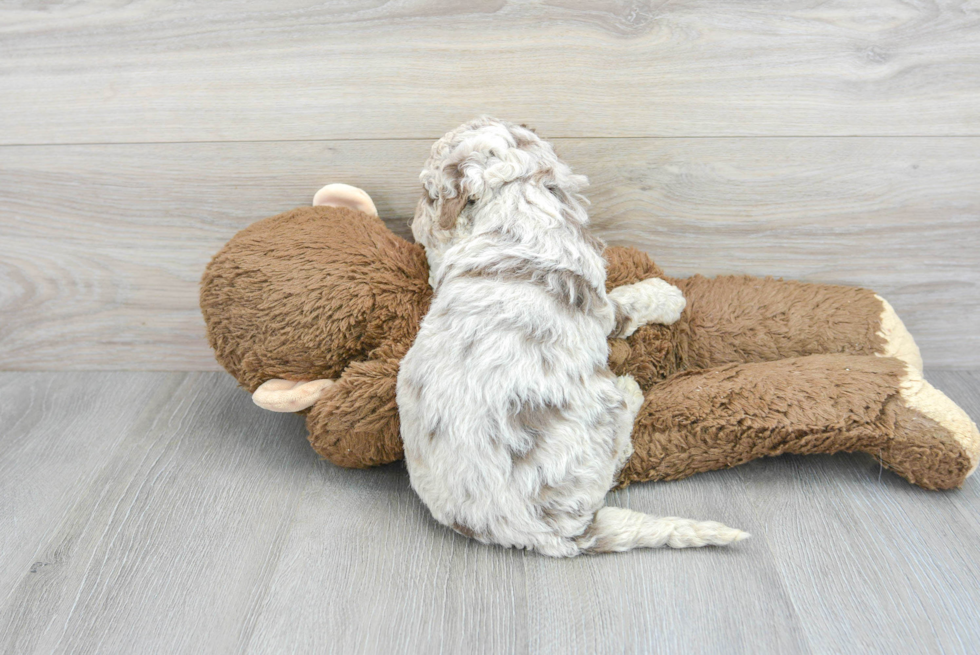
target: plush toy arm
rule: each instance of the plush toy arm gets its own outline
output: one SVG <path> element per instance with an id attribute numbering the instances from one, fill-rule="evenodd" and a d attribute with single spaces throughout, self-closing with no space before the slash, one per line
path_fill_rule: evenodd
<path id="1" fill-rule="evenodd" d="M 312 407 L 307 417 L 309 439 L 315 451 L 335 464 L 346 467 L 363 468 L 389 463 L 402 458 L 403 453 L 396 402 L 396 382 L 399 362 L 404 354 L 403 348 L 397 350 L 385 347 L 375 352 L 371 360 L 352 363 L 326 391 Z"/>
<path id="2" fill-rule="evenodd" d="M 635 283 L 617 287 L 608 293 L 608 298 L 614 309 L 616 321 L 611 336 L 626 338 L 635 332 L 637 328 L 652 323 L 669 325 L 678 321 L 686 304 L 683 293 L 675 286 L 659 278 L 651 278 Z"/>
<path id="3" fill-rule="evenodd" d="M 819 284 L 744 276 L 723 276 L 708 278 L 697 275 L 686 279 L 669 280 L 682 290 L 688 302 L 684 318 L 676 327 L 677 355 L 684 368 L 707 368 L 728 363 L 758 362 L 818 354 L 874 355 L 901 359 L 921 372 L 922 362 L 918 347 L 891 306 L 872 291 L 862 288 Z"/>
<path id="4" fill-rule="evenodd" d="M 962 409 L 922 379 L 918 371 L 904 361 L 888 357 L 840 355 L 815 355 L 764 363 L 736 364 L 679 373 L 654 386 L 647 394 L 632 433 L 634 452 L 620 476 L 622 485 L 637 481 L 679 479 L 700 472 L 734 466 L 763 456 L 864 451 L 911 482 L 930 489 L 945 489 L 960 486 L 976 467 L 980 450 L 980 432 Z"/>

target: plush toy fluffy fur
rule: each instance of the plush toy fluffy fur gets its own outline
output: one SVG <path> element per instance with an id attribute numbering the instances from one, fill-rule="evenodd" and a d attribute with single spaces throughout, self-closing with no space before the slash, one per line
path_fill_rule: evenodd
<path id="1" fill-rule="evenodd" d="M 491 119 L 479 119 L 460 127 L 437 142 L 422 174 L 424 190 L 412 227 L 415 238 L 426 249 L 435 296 L 414 343 L 401 363 L 396 393 L 411 484 L 439 522 L 483 542 L 533 549 L 552 556 L 627 550 L 639 546 L 726 544 L 746 535 L 718 524 L 653 518 L 634 511 L 602 507 L 604 498 L 631 453 L 630 433 L 644 397 L 634 378 L 609 373 L 607 335 L 632 333 L 637 326 L 655 321 L 675 323 L 685 303 L 679 290 L 656 277 L 606 293 L 603 245 L 589 233 L 588 216 L 577 196 L 585 181 L 558 159 L 549 145 L 529 130 Z"/>
<path id="2" fill-rule="evenodd" d="M 892 308 L 871 290 L 742 276 L 670 278 L 644 253 L 631 248 L 610 247 L 605 250 L 607 290 L 655 277 L 680 288 L 688 302 L 679 321 L 670 325 L 644 325 L 626 339 L 610 338 L 609 366 L 615 375 L 631 375 L 646 395 L 632 432 L 633 453 L 620 475 L 619 484 L 648 480 L 670 480 L 782 453 L 866 452 L 911 482 L 933 490 L 959 487 L 976 468 L 980 447 L 976 426 L 961 409 L 923 380 L 918 349 Z M 310 442 L 318 454 L 341 466 L 367 467 L 399 460 L 403 454 L 396 401 L 396 375 L 432 300 L 425 250 L 391 233 L 357 189 L 334 185 L 317 198 L 326 206 L 303 207 L 253 223 L 231 239 L 211 261 L 201 282 L 201 307 L 217 360 L 250 394 L 268 385 L 327 381 L 305 401 L 285 398 L 280 409 L 305 412 Z M 278 391 L 256 399 L 270 406 Z"/>

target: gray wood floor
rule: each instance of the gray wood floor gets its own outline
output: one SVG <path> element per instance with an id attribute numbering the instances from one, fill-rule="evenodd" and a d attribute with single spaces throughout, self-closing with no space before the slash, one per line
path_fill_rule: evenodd
<path id="1" fill-rule="evenodd" d="M 612 495 L 608 502 L 653 512 L 718 519 L 753 532 L 753 538 L 731 549 L 655 550 L 563 561 L 475 544 L 435 524 L 412 492 L 401 464 L 367 471 L 344 470 L 318 459 L 307 444 L 301 418 L 262 412 L 222 373 L 96 373 L 0 372 L 0 651 L 12 653 L 286 652 L 485 653 L 759 652 L 763 653 L 974 652 L 980 636 L 980 484 L 975 478 L 957 492 L 937 493 L 914 488 L 863 456 L 782 457 L 672 483 L 638 485 Z M 940 371 L 929 377 L 975 416 L 980 414 L 980 373 Z"/>

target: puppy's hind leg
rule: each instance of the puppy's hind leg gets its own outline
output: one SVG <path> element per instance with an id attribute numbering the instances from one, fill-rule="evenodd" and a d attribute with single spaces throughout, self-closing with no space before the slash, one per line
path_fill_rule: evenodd
<path id="1" fill-rule="evenodd" d="M 665 546 L 679 548 L 726 545 L 746 539 L 749 534 L 713 521 L 698 521 L 674 517 L 656 517 L 625 508 L 603 507 L 597 511 L 588 529 L 576 540 L 581 553 L 623 552 L 635 548 L 655 548 Z M 622 457 L 623 464 L 632 452 L 630 437 L 635 416 L 644 401 L 644 397 L 636 381 L 630 376 L 620 376 L 615 379 L 616 387 L 623 393 L 627 407 L 626 418 L 617 439 L 618 456 Z"/>
<path id="2" fill-rule="evenodd" d="M 626 410 L 617 429 L 617 433 L 615 438 L 614 453 L 617 475 L 626 465 L 633 453 L 632 432 L 636 417 L 644 402 L 645 398 L 641 389 L 635 379 L 628 375 L 624 375 L 616 378 L 614 382 L 617 389 L 622 393 L 626 406 Z"/>

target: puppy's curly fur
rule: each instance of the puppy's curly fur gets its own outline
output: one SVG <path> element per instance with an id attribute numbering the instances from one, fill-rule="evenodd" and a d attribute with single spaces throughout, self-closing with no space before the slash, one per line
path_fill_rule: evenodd
<path id="1" fill-rule="evenodd" d="M 424 192 L 411 229 L 425 249 L 435 296 L 412 348 L 402 362 L 396 387 L 401 426 L 411 483 L 438 521 L 483 542 L 533 549 L 551 556 L 627 550 L 635 547 L 724 545 L 747 535 L 717 523 L 653 517 L 623 509 L 602 507 L 604 497 L 631 453 L 630 432 L 643 398 L 637 383 L 628 376 L 616 378 L 608 369 L 607 334 L 625 336 L 646 322 L 676 322 L 685 304 L 681 292 L 660 278 L 606 291 L 602 243 L 590 234 L 581 191 L 588 181 L 572 172 L 532 130 L 484 117 L 465 124 L 437 141 L 421 175 Z"/>

